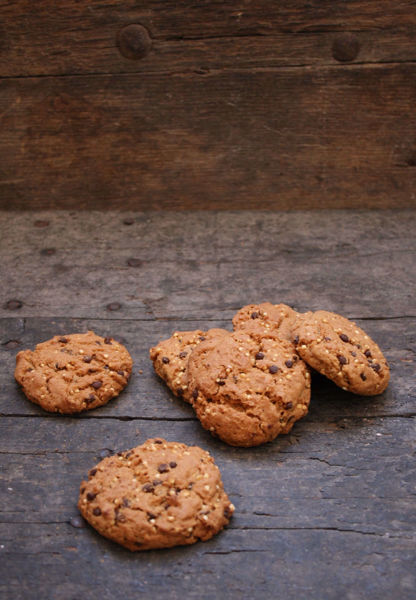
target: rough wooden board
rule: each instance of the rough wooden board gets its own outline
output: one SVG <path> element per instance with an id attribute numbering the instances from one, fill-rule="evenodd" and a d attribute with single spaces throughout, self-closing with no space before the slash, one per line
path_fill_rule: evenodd
<path id="1" fill-rule="evenodd" d="M 153 320 L 140 321 L 130 320 L 93 320 L 28 318 L 16 325 L 14 319 L 0 319 L 0 386 L 3 392 L 0 398 L 0 413 L 4 415 L 29 415 L 48 416 L 44 411 L 27 400 L 11 376 L 14 371 L 16 354 L 20 349 L 34 348 L 36 344 L 58 334 L 87 331 L 91 329 L 101 335 L 112 335 L 124 343 L 134 359 L 133 377 L 128 386 L 118 399 L 93 412 L 84 413 L 83 417 L 150 419 L 177 419 L 194 420 L 194 414 L 189 405 L 174 397 L 154 372 L 148 355 L 149 349 L 160 340 L 170 337 L 175 330 L 207 329 L 213 327 L 231 328 L 231 321 Z M 318 422 L 323 416 L 329 419 L 339 419 L 345 417 L 356 417 L 415 414 L 416 386 L 414 376 L 414 360 L 416 349 L 416 318 L 357 321 L 381 346 L 391 366 L 392 380 L 387 390 L 380 396 L 366 398 L 345 393 L 323 377 L 315 376 L 313 380 L 313 400 L 308 418 Z M 13 339 L 20 344 L 15 347 L 6 345 Z"/>
<path id="2" fill-rule="evenodd" d="M 98 208 L 111 206 L 118 209 L 199 208 L 362 208 L 415 207 L 415 199 L 414 87 L 415 63 L 391 65 L 350 65 L 301 70 L 297 68 L 237 70 L 233 72 L 213 71 L 207 75 L 158 73 L 114 75 L 22 78 L 0 80 L 0 109 L 3 132 L 0 148 L 1 157 L 0 208 Z"/>
<path id="3" fill-rule="evenodd" d="M 61 600 L 139 597 L 217 599 L 226 590 L 227 598 L 262 597 L 333 600 L 344 596 L 351 600 L 413 599 L 416 587 L 414 571 L 416 538 L 414 483 L 415 406 L 414 361 L 415 351 L 414 260 L 414 212 L 325 211 L 318 213 L 190 213 L 174 214 L 1 213 L 2 281 L 7 283 L 5 301 L 25 292 L 23 308 L 13 311 L 2 306 L 0 324 L 0 451 L 2 470 L 0 477 L 0 591 L 6 598 Z M 380 344 L 392 365 L 392 381 L 384 395 L 362 399 L 343 392 L 322 378 L 313 378 L 313 400 L 309 414 L 289 433 L 262 447 L 245 450 L 228 447 L 201 429 L 190 407 L 174 398 L 153 372 L 147 354 L 149 346 L 178 329 L 230 325 L 231 315 L 242 304 L 256 299 L 288 302 L 296 296 L 298 309 L 329 307 L 356 319 Z M 98 536 L 91 528 L 75 529 L 67 523 L 75 514 L 79 482 L 104 448 L 125 449 L 160 434 L 210 449 L 221 469 L 225 486 L 238 510 L 229 528 L 208 543 L 165 551 L 133 555 Z M 135 363 L 134 377 L 118 401 L 77 418 L 48 415 L 25 399 L 12 377 L 15 353 L 53 335 L 88 328 L 117 337 L 131 350 Z M 127 273 L 143 269 L 124 266 L 129 257 L 142 259 L 146 265 L 138 279 L 166 299 L 128 312 L 96 310 L 109 298 L 107 272 L 114 278 L 110 289 L 124 295 L 131 284 Z M 272 276 L 293 286 L 285 290 L 271 283 Z M 192 295 L 191 315 L 185 310 L 189 304 L 179 302 Z M 55 255 L 40 254 L 42 249 L 56 247 Z M 78 298 L 85 311 L 83 319 L 76 309 Z M 122 225 L 123 218 L 135 218 L 132 226 Z M 50 297 L 39 288 L 49 288 L 57 297 Z M 206 275 L 202 285 L 193 270 Z M 83 290 L 76 276 L 85 273 Z M 88 264 L 93 266 L 94 277 L 88 276 Z M 171 278 L 163 285 L 160 272 Z M 51 225 L 39 228 L 39 221 L 49 221 Z M 85 310 L 90 300 L 94 309 Z"/>
<path id="4" fill-rule="evenodd" d="M 416 316 L 416 300 L 413 292 L 416 239 L 414 235 L 416 216 L 415 211 L 342 211 L 285 213 L 247 212 L 242 215 L 234 212 L 137 213 L 134 225 L 126 226 L 120 213 L 64 213 L 43 212 L 36 215 L 5 211 L 0 216 L 2 255 L 0 301 L 0 316 L 68 317 L 134 319 L 172 318 L 211 319 L 229 319 L 244 304 L 254 301 L 284 302 L 303 310 L 326 308 L 354 318 L 376 318 Z M 24 302 L 22 307 L 15 312 L 5 309 L 6 302 L 14 297 Z M 138 268 L 127 266 L 129 258 L 143 260 Z M 110 312 L 106 307 L 115 301 L 121 305 L 120 310 Z M 56 248 L 56 254 L 49 256 L 40 253 L 47 248 Z M 48 227 L 35 227 L 36 221 L 49 222 Z"/>
<path id="5" fill-rule="evenodd" d="M 0 19 L 3 23 L 0 71 L 1 76 L 64 75 L 70 73 L 91 73 L 165 71 L 169 72 L 218 68 L 251 68 L 292 65 L 335 64 L 331 49 L 333 40 L 346 31 L 353 31 L 361 46 L 357 61 L 415 61 L 414 35 L 416 24 L 416 11 L 412 2 L 391 3 L 385 0 L 376 4 L 363 0 L 345 3 L 340 0 L 324 3 L 318 0 L 306 4 L 299 1 L 272 4 L 264 1 L 254 3 L 225 1 L 204 3 L 148 2 L 143 7 L 132 1 L 90 1 L 87 5 L 68 0 L 56 11 L 56 3 L 50 0 L 35 4 L 21 1 L 1 4 Z M 127 60 L 117 51 L 116 38 L 120 29 L 131 23 L 140 23 L 147 28 L 153 43 L 150 53 L 143 60 Z"/>

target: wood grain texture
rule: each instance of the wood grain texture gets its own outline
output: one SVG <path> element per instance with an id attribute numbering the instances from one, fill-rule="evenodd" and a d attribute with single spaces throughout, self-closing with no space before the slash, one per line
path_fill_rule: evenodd
<path id="1" fill-rule="evenodd" d="M 415 592 L 415 398 L 416 308 L 414 303 L 415 267 L 415 211 L 345 211 L 295 212 L 141 212 L 4 212 L 0 214 L 1 294 L 0 319 L 0 595 L 12 600 L 71 600 L 75 598 L 116 600 L 130 597 L 217 600 L 224 592 L 232 600 L 248 597 L 335 600 L 348 594 L 348 600 L 382 600 L 394 597 L 413 600 Z M 147 349 L 176 330 L 231 326 L 231 317 L 242 304 L 263 300 L 292 303 L 300 310 L 327 308 L 354 318 L 379 343 L 390 362 L 392 377 L 385 394 L 364 398 L 344 392 L 322 377 L 313 376 L 310 413 L 285 435 L 266 445 L 249 449 L 231 448 L 201 428 L 190 406 L 174 397 L 153 372 Z M 140 444 L 149 437 L 160 436 L 201 446 L 213 453 L 236 511 L 229 528 L 205 544 L 134 555 L 99 536 L 89 527 L 73 528 L 69 521 L 75 517 L 79 483 L 105 449 L 117 451 Z M 120 339 L 130 351 L 135 364 L 131 381 L 119 398 L 106 406 L 73 418 L 47 414 L 26 399 L 13 379 L 16 352 L 60 333 L 90 329 Z M 11 299 L 22 301 L 21 308 L 7 308 Z M 106 310 L 107 303 L 120 302 L 120 310 Z"/>
<path id="2" fill-rule="evenodd" d="M 0 208 L 115 208 L 119 209 L 262 208 L 274 209 L 415 207 L 416 151 L 414 136 L 416 7 L 413 2 L 328 1 L 294 2 L 204 2 L 199 4 L 154 1 L 142 6 L 132 1 L 66 2 L 57 9 L 51 0 L 39 3 L 22 0 L 0 4 L 0 120 L 3 133 L 0 144 Z M 125 25 L 140 23 L 149 34 L 151 46 L 142 60 L 128 60 L 117 50 L 117 37 Z M 354 37 L 359 52 L 351 62 L 340 63 L 333 47 L 346 32 Z"/>

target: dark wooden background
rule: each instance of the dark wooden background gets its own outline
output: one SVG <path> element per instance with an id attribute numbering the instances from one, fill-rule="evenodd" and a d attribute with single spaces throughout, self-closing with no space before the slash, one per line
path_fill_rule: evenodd
<path id="1" fill-rule="evenodd" d="M 119 208 L 123 209 L 244 208 L 307 208 L 414 207 L 416 203 L 416 5 L 414 1 L 369 0 L 191 1 L 76 0 L 19 0 L 0 3 L 0 208 Z"/>

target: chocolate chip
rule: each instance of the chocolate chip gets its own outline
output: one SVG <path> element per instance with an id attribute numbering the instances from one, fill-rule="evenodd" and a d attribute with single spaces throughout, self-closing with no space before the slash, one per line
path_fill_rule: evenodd
<path id="1" fill-rule="evenodd" d="M 127 226 L 131 225 L 135 223 L 135 219 L 133 218 L 126 218 L 123 220 L 123 224 L 127 225 Z"/>
<path id="2" fill-rule="evenodd" d="M 89 476 L 93 477 L 97 472 L 97 470 L 98 469 L 94 468 L 90 470 L 89 475 Z"/>
<path id="3" fill-rule="evenodd" d="M 130 505 L 128 498 L 124 497 L 123 496 L 122 503 L 124 507 L 129 507 Z"/>
<path id="4" fill-rule="evenodd" d="M 227 383 L 223 380 L 220 380 L 217 382 L 219 386 L 222 386 L 226 384 Z"/>
<path id="5" fill-rule="evenodd" d="M 99 507 L 95 507 L 92 512 L 96 516 L 100 516 L 101 514 L 101 509 Z"/>
<path id="6" fill-rule="evenodd" d="M 232 514 L 232 512 L 230 508 L 229 507 L 225 507 L 224 512 L 224 517 L 228 519 Z"/>
<path id="7" fill-rule="evenodd" d="M 156 515 L 152 514 L 154 513 L 148 512 L 147 511 L 147 515 L 149 519 L 156 519 Z"/>
<path id="8" fill-rule="evenodd" d="M 82 518 L 78 516 L 74 516 L 69 519 L 69 523 L 72 527 L 77 528 L 84 528 L 85 526 L 85 522 Z"/>
<path id="9" fill-rule="evenodd" d="M 181 353 L 180 351 L 179 358 L 183 359 L 186 358 L 187 354 L 187 352 L 183 351 Z"/>
<path id="10" fill-rule="evenodd" d="M 158 470 L 160 473 L 164 473 L 169 471 L 169 467 L 168 464 L 164 463 L 163 463 L 158 466 Z"/>
<path id="11" fill-rule="evenodd" d="M 105 365 L 104 368 L 104 369 L 109 370 L 110 366 L 109 368 L 109 365 Z"/>
<path id="12" fill-rule="evenodd" d="M 338 360 L 341 365 L 347 364 L 347 359 L 342 355 L 337 355 Z"/>
<path id="13" fill-rule="evenodd" d="M 371 351 L 368 349 L 364 351 L 364 354 L 367 358 L 371 358 L 372 356 Z"/>
<path id="14" fill-rule="evenodd" d="M 121 514 L 120 508 L 116 508 L 115 511 L 115 520 L 118 522 L 124 522 L 126 521 L 126 517 L 122 512 Z"/>
<path id="15" fill-rule="evenodd" d="M 99 389 L 103 384 L 103 382 L 98 380 L 92 383 L 92 387 L 95 389 Z"/>
<path id="16" fill-rule="evenodd" d="M 95 396 L 92 392 L 86 399 L 86 400 L 88 404 L 94 401 L 95 400 Z"/>
<path id="17" fill-rule="evenodd" d="M 68 343 L 69 339 L 63 336 L 59 338 L 58 341 L 65 344 Z"/>
<path id="18" fill-rule="evenodd" d="M 84 357 L 83 360 L 86 363 L 90 363 L 92 361 L 93 357 L 94 356 L 90 356 L 88 355 Z"/>
<path id="19" fill-rule="evenodd" d="M 293 407 L 293 403 L 292 402 L 288 402 L 286 403 L 285 404 L 285 409 L 291 409 Z"/>
<path id="20" fill-rule="evenodd" d="M 101 450 L 99 454 L 99 457 L 103 459 L 107 457 L 111 456 L 114 454 L 114 450 L 113 449 L 105 448 Z"/>
<path id="21" fill-rule="evenodd" d="M 376 363 L 370 365 L 373 370 L 377 372 L 379 372 L 381 368 L 380 364 Z"/>
<path id="22" fill-rule="evenodd" d="M 134 258 L 131 258 L 127 260 L 127 265 L 131 267 L 137 268 L 141 266 L 143 264 L 142 260 Z"/>
<path id="23" fill-rule="evenodd" d="M 155 439 L 154 442 L 154 443 L 158 444 L 162 444 L 163 442 L 163 441 L 159 439 Z"/>
<path id="24" fill-rule="evenodd" d="M 177 465 L 178 464 L 174 461 L 171 461 L 169 464 L 169 465 L 171 468 L 175 468 Z"/>
<path id="25" fill-rule="evenodd" d="M 264 353 L 262 352 L 258 352 L 257 354 L 256 352 L 255 359 L 258 360 L 262 360 L 264 357 Z"/>
<path id="26" fill-rule="evenodd" d="M 251 314 L 251 318 L 253 319 L 257 319 L 259 316 L 258 312 L 252 312 Z"/>
<path id="27" fill-rule="evenodd" d="M 95 499 L 97 494 L 96 493 L 88 492 L 86 495 L 86 499 L 89 501 L 91 501 Z"/>
<path id="28" fill-rule="evenodd" d="M 112 338 L 109 337 L 105 337 L 104 339 L 104 343 L 107 344 L 111 345 L 112 343 Z"/>
<path id="29" fill-rule="evenodd" d="M 170 361 L 170 359 L 168 357 L 164 356 L 163 358 L 162 356 L 162 361 L 164 364 L 168 364 Z"/>
<path id="30" fill-rule="evenodd" d="M 298 344 L 299 342 L 299 336 L 298 335 L 293 339 L 293 343 L 295 344 Z"/>
<path id="31" fill-rule="evenodd" d="M 21 300 L 11 299 L 13 300 L 9 300 L 4 306 L 5 309 L 11 310 L 15 310 L 19 309 L 23 306 L 23 302 L 19 301 Z"/>
<path id="32" fill-rule="evenodd" d="M 195 399 L 198 397 L 198 390 L 196 389 L 194 389 L 192 393 L 192 398 Z"/>
<path id="33" fill-rule="evenodd" d="M 56 249 L 54 248 L 45 248 L 40 251 L 40 253 L 41 255 L 46 256 L 50 256 L 56 254 Z"/>
<path id="34" fill-rule="evenodd" d="M 116 372 L 118 373 L 116 374 L 118 374 L 122 377 L 124 377 L 124 371 L 120 370 Z"/>
<path id="35" fill-rule="evenodd" d="M 331 341 L 331 338 L 326 336 L 325 338 L 324 336 L 324 341 Z"/>
<path id="36" fill-rule="evenodd" d="M 151 483 L 153 483 L 153 487 L 154 485 L 155 487 L 162 484 L 163 482 L 160 480 L 155 480 Z"/>
<path id="37" fill-rule="evenodd" d="M 339 335 L 340 339 L 344 342 L 349 342 L 349 338 L 346 334 L 342 333 L 340 334 Z"/>
<path id="38" fill-rule="evenodd" d="M 354 358 L 355 357 L 357 356 L 356 352 L 352 351 L 351 350 L 351 354 Z"/>
<path id="39" fill-rule="evenodd" d="M 120 310 L 121 306 L 121 304 L 117 302 L 114 302 L 107 305 L 106 308 L 109 311 L 116 311 Z"/>
<path id="40" fill-rule="evenodd" d="M 204 336 L 199 336 L 199 340 L 202 341 L 203 341 L 207 338 Z"/>
<path id="41" fill-rule="evenodd" d="M 289 368 L 291 368 L 293 365 L 293 361 L 291 360 L 287 360 L 286 362 L 285 360 L 285 365 Z"/>
<path id="42" fill-rule="evenodd" d="M 190 482 L 187 487 L 188 490 L 192 490 L 194 483 L 195 482 Z"/>
<path id="43" fill-rule="evenodd" d="M 142 490 L 147 493 L 154 491 L 154 488 L 152 484 L 151 483 L 147 483 L 142 486 Z"/>
<path id="44" fill-rule="evenodd" d="M 183 390 L 182 388 L 178 388 L 177 387 L 176 392 L 178 396 L 182 396 L 183 394 Z"/>
<path id="45" fill-rule="evenodd" d="M 367 378 L 365 374 L 364 373 L 360 373 L 360 376 L 363 381 L 366 381 Z"/>
<path id="46" fill-rule="evenodd" d="M 269 371 L 272 375 L 273 374 L 277 373 L 279 369 L 277 365 L 272 365 L 269 367 Z"/>

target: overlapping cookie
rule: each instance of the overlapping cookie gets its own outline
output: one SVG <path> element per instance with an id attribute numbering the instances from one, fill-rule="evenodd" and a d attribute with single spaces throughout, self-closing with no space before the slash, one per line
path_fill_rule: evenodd
<path id="1" fill-rule="evenodd" d="M 110 337 L 103 338 L 90 331 L 87 333 L 58 336 L 37 345 L 34 351 L 26 350 L 18 353 L 16 359 L 15 377 L 28 399 L 37 404 L 47 411 L 70 414 L 98 407 L 105 404 L 120 393 L 127 384 L 132 370 L 132 359 L 125 347 Z"/>
<path id="2" fill-rule="evenodd" d="M 223 488 L 220 472 L 209 453 L 196 446 L 191 447 L 179 442 L 167 442 L 163 439 L 150 439 L 140 446 L 105 459 L 90 470 L 88 481 L 81 483 L 78 506 L 82 515 L 100 534 L 134 551 L 191 544 L 201 540 L 208 540 L 228 524 L 234 508 Z"/>
<path id="3" fill-rule="evenodd" d="M 389 368 L 386 360 L 377 344 L 360 328 L 353 322 L 338 314 L 321 310 L 314 312 L 309 312 L 300 316 L 294 329 L 296 348 L 303 360 L 313 368 L 333 381 L 345 390 L 362 395 L 374 395 L 382 393 L 388 385 L 389 379 Z"/>
<path id="4" fill-rule="evenodd" d="M 307 413 L 310 397 L 310 375 L 307 367 L 294 350 L 292 342 L 271 337 L 257 340 L 241 330 L 201 342 L 193 351 L 189 359 L 188 368 L 188 385 L 194 409 L 203 427 L 230 445 L 247 447 L 261 444 L 273 440 L 279 433 L 288 433 L 295 422 Z"/>
<path id="5" fill-rule="evenodd" d="M 241 308 L 232 319 L 234 330 L 239 331 L 243 331 L 257 339 L 261 339 L 267 336 L 273 335 L 285 340 L 293 341 L 293 331 L 299 314 L 286 304 L 273 304 L 266 302 L 259 304 L 250 304 Z"/>

